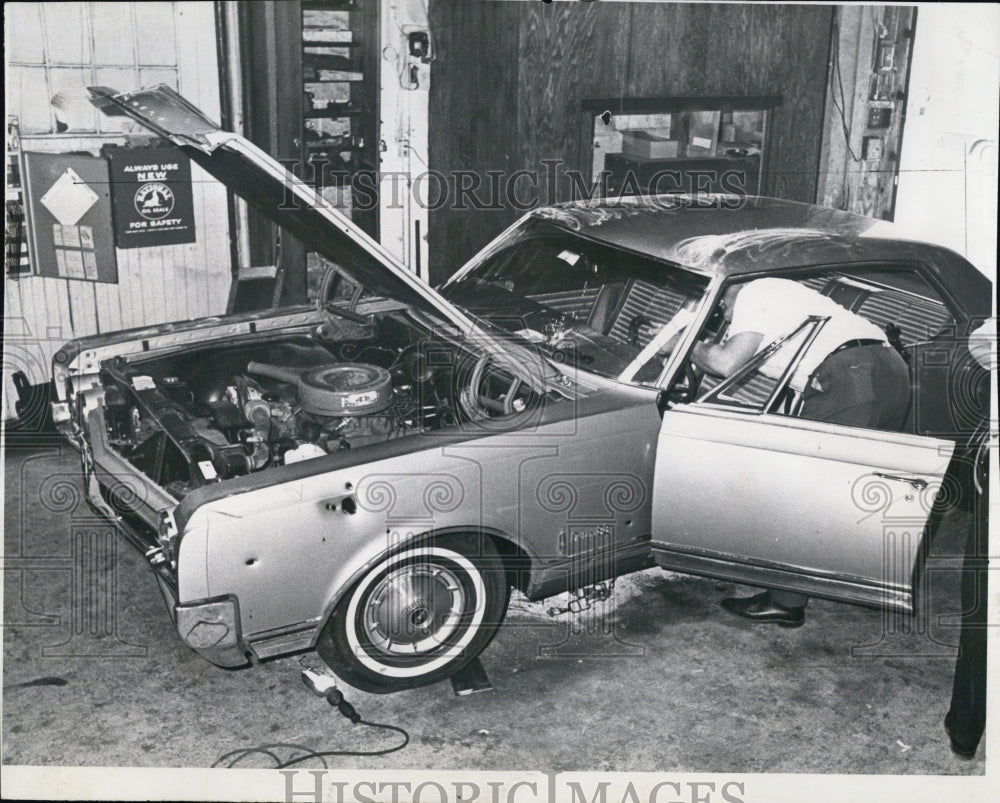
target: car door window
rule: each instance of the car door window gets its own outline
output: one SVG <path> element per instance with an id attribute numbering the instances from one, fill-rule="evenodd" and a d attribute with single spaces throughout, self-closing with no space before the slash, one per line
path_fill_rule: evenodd
<path id="1" fill-rule="evenodd" d="M 810 317 L 795 329 L 764 347 L 742 368 L 726 379 L 715 379 L 699 399 L 701 403 L 741 409 L 754 413 L 777 412 L 788 414 L 796 412 L 798 399 L 789 386 L 789 382 L 800 361 L 826 321 L 822 318 Z M 775 364 L 783 366 L 780 371 L 764 371 Z"/>

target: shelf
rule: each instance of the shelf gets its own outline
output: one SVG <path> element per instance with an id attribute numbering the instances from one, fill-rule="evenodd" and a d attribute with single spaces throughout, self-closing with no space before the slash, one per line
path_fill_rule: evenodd
<path id="1" fill-rule="evenodd" d="M 309 143 L 304 147 L 313 154 L 318 153 L 336 154 L 351 153 L 360 153 L 364 152 L 365 148 L 361 146 L 345 145 L 327 145 L 316 143 Z"/>
<path id="2" fill-rule="evenodd" d="M 356 49 L 361 47 L 363 43 L 358 41 L 352 40 L 339 41 L 331 40 L 304 40 L 303 45 L 303 51 L 305 55 L 324 55 L 322 54 L 314 54 L 309 51 L 310 48 L 339 48 Z M 305 29 L 308 30 L 326 30 L 321 28 L 315 29 Z"/>
<path id="3" fill-rule="evenodd" d="M 307 100 L 303 116 L 303 134 L 299 145 L 302 161 L 325 163 L 323 170 L 327 186 L 351 188 L 351 176 L 360 171 L 372 171 L 370 164 L 378 162 L 378 122 L 379 10 L 384 0 L 305 0 L 299 4 L 303 12 L 301 35 L 302 83 Z M 370 235 L 378 237 L 378 212 L 354 209 L 350 214 Z M 316 12 L 355 12 L 348 15 Z M 331 84 L 341 85 L 331 88 L 320 86 Z M 322 124 L 329 119 L 333 124 Z"/>
<path id="4" fill-rule="evenodd" d="M 364 109 L 360 107 L 346 104 L 340 104 L 333 106 L 329 106 L 324 109 L 314 109 L 306 111 L 304 115 L 304 119 L 332 119 L 353 117 L 357 117 L 364 114 Z"/>
<path id="5" fill-rule="evenodd" d="M 349 47 L 355 45 L 352 31 L 331 30 L 325 27 L 303 27 L 302 47 Z"/>
<path id="6" fill-rule="evenodd" d="M 349 56 L 344 56 L 329 54 L 304 53 L 302 62 L 304 71 L 321 69 L 352 73 L 360 73 L 360 68 L 356 59 Z"/>
<path id="7" fill-rule="evenodd" d="M 600 113 L 606 110 L 614 115 L 631 114 L 669 113 L 683 111 L 698 111 L 702 110 L 737 111 L 770 110 L 782 106 L 782 95 L 762 95 L 760 96 L 699 96 L 643 98 L 608 98 L 586 99 L 581 102 L 581 110 Z"/>
<path id="8" fill-rule="evenodd" d="M 356 11 L 360 10 L 357 5 L 356 0 L 302 0 L 301 4 L 302 10 L 337 11 Z"/>
<path id="9" fill-rule="evenodd" d="M 303 83 L 307 84 L 340 83 L 362 83 L 365 79 L 363 74 L 355 72 L 348 72 L 341 76 L 335 77 L 323 76 L 322 72 L 338 72 L 336 71 L 321 70 L 315 71 L 313 77 L 303 77 Z"/>

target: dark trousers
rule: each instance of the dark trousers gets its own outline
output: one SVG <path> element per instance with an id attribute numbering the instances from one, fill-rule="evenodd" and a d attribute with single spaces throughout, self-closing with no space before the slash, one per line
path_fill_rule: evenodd
<path id="1" fill-rule="evenodd" d="M 975 751 L 985 729 L 987 666 L 986 643 L 987 623 L 988 487 L 987 471 L 982 470 L 980 475 L 982 491 L 973 501 L 973 514 L 964 554 L 961 587 L 962 616 L 958 655 L 956 663 L 950 710 L 951 725 L 950 736 L 969 751 Z M 984 451 L 979 458 L 986 463 L 988 453 Z"/>
<path id="2" fill-rule="evenodd" d="M 803 395 L 801 418 L 889 431 L 900 431 L 906 419 L 910 398 L 909 372 L 906 363 L 894 348 L 881 345 L 854 347 L 831 355 L 818 366 Z"/>
<path id="3" fill-rule="evenodd" d="M 800 418 L 874 429 L 900 431 L 906 419 L 910 397 L 909 373 L 906 363 L 894 348 L 884 345 L 870 345 L 846 349 L 828 357 L 817 367 L 803 395 Z M 805 606 L 809 600 L 806 595 L 786 591 L 770 590 L 771 599 L 778 604 L 792 608 Z"/>

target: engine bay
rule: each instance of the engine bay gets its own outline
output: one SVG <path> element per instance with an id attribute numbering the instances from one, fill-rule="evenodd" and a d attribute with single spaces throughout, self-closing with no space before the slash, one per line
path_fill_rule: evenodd
<path id="1" fill-rule="evenodd" d="M 526 407 L 534 392 L 525 384 L 502 378 L 499 371 L 484 371 L 482 358 L 452 343 L 431 339 L 398 319 L 382 319 L 376 336 L 374 323 L 357 337 L 330 342 L 315 331 L 238 343 L 210 345 L 161 357 L 104 360 L 100 371 L 108 445 L 173 496 L 181 499 L 195 487 L 453 425 L 477 416 L 501 415 Z M 469 382 L 475 383 L 477 392 L 469 394 Z"/>

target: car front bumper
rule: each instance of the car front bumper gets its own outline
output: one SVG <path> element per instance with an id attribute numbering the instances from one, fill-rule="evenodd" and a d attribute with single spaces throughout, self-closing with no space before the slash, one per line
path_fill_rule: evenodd
<path id="1" fill-rule="evenodd" d="M 216 665 L 229 668 L 244 666 L 250 662 L 248 657 L 249 651 L 243 643 L 240 627 L 238 599 L 234 596 L 229 595 L 195 602 L 175 605 L 177 631 L 184 642 L 203 657 Z"/>

